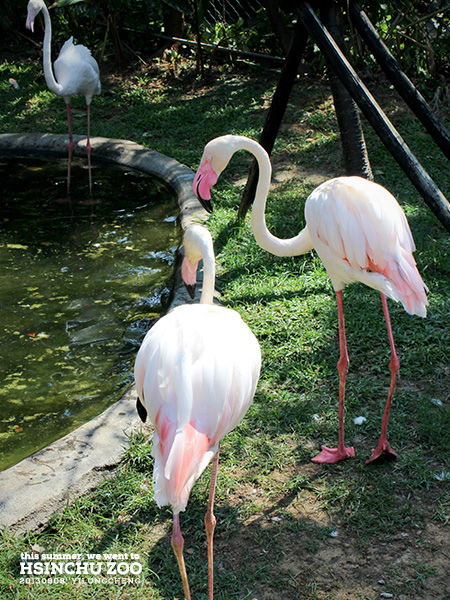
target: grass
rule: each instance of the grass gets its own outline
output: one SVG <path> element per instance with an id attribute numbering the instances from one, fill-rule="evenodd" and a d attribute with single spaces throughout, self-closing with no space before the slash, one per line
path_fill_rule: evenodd
<path id="1" fill-rule="evenodd" d="M 390 421 L 390 442 L 399 453 L 398 461 L 367 467 L 363 464 L 377 440 L 389 382 L 389 347 L 378 293 L 356 284 L 344 292 L 350 364 L 347 392 L 346 440 L 356 446 L 357 458 L 334 466 L 313 465 L 310 461 L 322 443 L 337 443 L 338 336 L 334 291 L 323 267 L 314 252 L 299 258 L 276 258 L 257 247 L 248 222 L 237 222 L 237 209 L 250 159 L 244 152 L 235 156 L 214 190 L 214 214 L 207 223 L 215 241 L 221 302 L 240 312 L 260 341 L 264 364 L 255 400 L 242 424 L 223 441 L 217 494 L 216 599 L 372 599 L 384 591 L 410 598 L 450 598 L 440 549 L 448 548 L 450 446 L 449 385 L 450 245 L 448 235 L 368 126 L 364 127 L 375 179 L 393 192 L 407 213 L 417 248 L 415 258 L 430 292 L 428 319 L 412 317 L 390 301 L 392 324 L 402 369 Z M 117 471 L 93 492 L 74 501 L 41 532 L 17 536 L 3 530 L 0 557 L 0 597 L 7 599 L 169 599 L 183 596 L 178 571 L 170 549 L 171 511 L 158 509 L 152 500 L 150 445 L 140 434 L 133 438 Z M 205 142 L 227 132 L 259 137 L 278 73 L 239 67 L 212 68 L 205 82 L 194 78 L 190 64 L 175 78 L 162 62 L 147 72 L 130 72 L 127 76 L 105 75 L 102 95 L 92 102 L 92 135 L 130 139 L 173 157 L 196 170 Z M 281 237 L 294 236 L 304 224 L 303 203 L 318 181 L 342 173 L 339 138 L 330 95 L 324 82 L 300 80 L 294 91 L 273 155 L 276 176 L 294 166 L 298 169 L 272 186 L 266 219 L 271 232 Z M 1 132 L 67 132 L 63 102 L 47 91 L 39 62 L 23 58 L 0 62 Z M 66 584 L 20 583 L 20 554 L 31 551 L 140 554 L 141 584 L 78 584 L 71 577 Z M 191 588 L 196 599 L 207 598 L 204 525 L 209 469 L 195 485 L 182 524 Z M 414 119 L 397 105 L 386 87 L 394 123 L 447 197 L 450 191 L 448 165 Z M 73 100 L 76 134 L 85 131 L 84 100 Z M 353 418 L 362 415 L 368 420 L 361 426 L 354 425 Z M 13 76 L 21 87 L 15 91 L 7 81 Z M 409 552 L 411 561 L 395 562 Z"/>

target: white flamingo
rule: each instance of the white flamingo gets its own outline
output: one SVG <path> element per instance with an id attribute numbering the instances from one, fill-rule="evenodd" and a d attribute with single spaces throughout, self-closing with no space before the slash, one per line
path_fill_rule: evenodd
<path id="1" fill-rule="evenodd" d="M 137 408 L 142 420 L 148 415 L 155 428 L 152 451 L 154 458 L 154 496 L 158 506 L 171 505 L 173 512 L 172 546 L 178 562 L 186 600 L 191 600 L 183 553 L 183 540 L 179 523 L 179 513 L 185 510 L 192 487 L 212 458 L 213 462 L 208 507 L 205 519 L 208 548 L 208 578 L 209 600 L 213 599 L 213 534 L 216 521 L 213 508 L 220 442 L 243 418 L 252 401 L 259 377 L 261 362 L 260 347 L 255 337 L 236 311 L 213 304 L 215 265 L 212 238 L 207 229 L 198 224 L 187 229 L 184 236 L 185 255 L 182 265 L 182 277 L 190 289 L 195 283 L 198 260 L 203 259 L 203 286 L 200 303 L 182 305 L 175 308 L 157 322 L 146 335 L 137 356 L 134 369 L 138 400 Z"/>
<path id="2" fill-rule="evenodd" d="M 87 140 L 86 147 L 88 162 L 90 192 L 92 192 L 90 129 L 90 104 L 94 95 L 100 94 L 101 88 L 98 63 L 92 56 L 90 50 L 82 45 L 73 45 L 73 36 L 67 40 L 62 47 L 58 57 L 54 63 L 54 74 L 52 69 L 51 58 L 51 39 L 52 33 L 49 12 L 43 0 L 29 0 L 27 11 L 26 27 L 34 32 L 34 22 L 38 13 L 42 10 L 44 16 L 45 32 L 43 46 L 43 65 L 45 78 L 48 88 L 57 95 L 63 97 L 66 104 L 69 135 L 68 185 L 70 189 L 70 174 L 73 145 L 70 106 L 71 97 L 75 95 L 81 95 L 85 97 L 87 108 Z"/>
<path id="3" fill-rule="evenodd" d="M 396 456 L 387 440 L 388 421 L 392 398 L 399 370 L 399 362 L 395 349 L 386 296 L 401 302 L 408 313 L 425 317 L 427 304 L 426 289 L 418 271 L 412 254 L 415 246 L 405 214 L 393 196 L 382 186 L 359 177 L 340 177 L 324 182 L 311 193 L 305 204 L 306 227 L 296 236 L 290 239 L 278 239 L 268 231 L 265 221 L 265 207 L 271 179 L 271 166 L 268 154 L 257 142 L 243 136 L 227 135 L 211 140 L 206 146 L 192 187 L 207 211 L 211 212 L 210 190 L 234 153 L 240 149 L 249 151 L 256 157 L 259 167 L 259 178 L 252 211 L 251 224 L 256 241 L 261 247 L 278 256 L 290 256 L 301 255 L 314 248 L 323 262 L 336 292 L 339 325 L 340 357 L 338 364 L 339 380 L 339 442 L 337 448 L 322 447 L 322 451 L 312 460 L 321 463 L 331 463 L 354 456 L 354 448 L 344 446 L 344 414 L 345 384 L 349 363 L 345 333 L 342 291 L 347 284 L 358 281 L 380 291 L 391 350 L 391 384 L 383 416 L 379 443 L 367 462 L 374 461 L 383 455 Z"/>

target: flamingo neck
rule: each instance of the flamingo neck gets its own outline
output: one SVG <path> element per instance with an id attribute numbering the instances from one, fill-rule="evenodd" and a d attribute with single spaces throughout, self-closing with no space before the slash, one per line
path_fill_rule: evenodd
<path id="1" fill-rule="evenodd" d="M 269 157 L 265 149 L 258 143 L 248 138 L 239 137 L 239 149 L 243 149 L 252 153 L 258 162 L 259 172 L 258 182 L 254 201 L 252 209 L 251 221 L 251 225 L 254 236 L 259 246 L 273 254 L 279 256 L 289 256 L 300 255 L 312 249 L 313 245 L 307 228 L 303 229 L 300 234 L 292 238 L 286 239 L 280 239 L 270 233 L 267 227 L 265 217 L 266 202 L 269 191 L 271 179 L 271 165 Z"/>
<path id="2" fill-rule="evenodd" d="M 52 92 L 58 95 L 62 95 L 62 87 L 56 80 L 53 73 L 51 58 L 51 44 L 52 30 L 50 16 L 46 5 L 43 3 L 42 11 L 44 16 L 45 30 L 43 45 L 43 66 L 45 79 L 48 87 Z"/>
<path id="3" fill-rule="evenodd" d="M 213 304 L 215 281 L 215 260 L 213 248 L 207 243 L 202 240 L 200 242 L 200 248 L 203 261 L 203 282 L 200 300 L 200 304 Z"/>

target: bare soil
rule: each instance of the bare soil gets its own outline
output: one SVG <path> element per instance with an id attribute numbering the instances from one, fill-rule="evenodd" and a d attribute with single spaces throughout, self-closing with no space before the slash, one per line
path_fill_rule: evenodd
<path id="1" fill-rule="evenodd" d="M 312 494 L 289 500 L 286 505 L 286 498 L 271 498 L 261 516 L 251 518 L 241 523 L 237 534 L 221 543 L 219 534 L 215 547 L 216 559 L 223 568 L 232 571 L 245 561 L 255 562 L 254 569 L 258 568 L 259 559 L 263 575 L 258 578 L 260 586 L 252 590 L 251 598 L 255 600 L 290 600 L 307 598 L 325 600 L 372 600 L 380 598 L 391 598 L 395 600 L 448 600 L 450 596 L 450 538 L 448 528 L 425 518 L 423 527 L 413 524 L 398 533 L 391 535 L 382 535 L 369 543 L 360 539 L 357 533 L 350 533 L 340 526 L 339 522 L 334 522 L 332 534 L 326 539 L 316 540 L 309 526 L 303 531 L 287 532 L 282 523 L 284 517 L 275 516 L 280 503 L 284 505 L 284 511 L 296 520 L 311 524 L 316 527 L 327 527 L 331 525 L 330 516 L 318 506 L 316 497 Z M 282 589 L 275 589 L 271 581 L 284 584 Z M 247 494 L 255 496 L 256 490 L 249 490 Z M 417 501 L 427 503 L 425 496 Z"/>

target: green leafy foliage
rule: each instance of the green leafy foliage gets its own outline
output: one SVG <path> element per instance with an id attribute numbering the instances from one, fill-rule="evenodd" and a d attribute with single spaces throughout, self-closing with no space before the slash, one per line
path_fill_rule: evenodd
<path id="1" fill-rule="evenodd" d="M 201 41 L 211 44 L 225 46 L 235 50 L 248 51 L 283 57 L 285 52 L 279 38 L 281 29 L 289 36 L 297 17 L 286 3 L 280 10 L 275 2 L 269 19 L 268 7 L 272 2 L 232 0 L 224 3 L 208 0 L 200 0 L 196 3 L 186 0 L 56 0 L 51 6 L 53 15 L 58 21 L 63 41 L 72 34 L 92 48 L 98 57 L 113 50 L 117 66 L 122 67 L 137 56 L 146 57 L 153 54 L 163 42 L 153 35 L 167 34 L 167 24 L 164 18 L 164 6 L 178 13 L 184 37 L 196 42 L 198 21 Z M 416 2 L 408 0 L 391 0 L 381 3 L 369 0 L 361 5 L 383 41 L 410 77 L 419 78 L 435 89 L 440 79 L 448 79 L 450 48 L 449 35 L 450 11 L 447 0 Z M 343 5 L 343 35 L 349 56 L 363 76 L 375 67 L 373 57 L 355 32 Z M 22 33 L 27 6 L 23 4 L 23 14 L 8 0 L 0 0 L 0 30 L 5 41 L 13 39 L 17 45 L 23 43 L 18 32 Z M 325 59 L 310 38 L 307 43 L 305 62 L 310 70 L 320 75 L 325 69 Z M 214 55 L 214 61 L 229 60 L 226 55 Z M 184 54 L 191 52 L 192 48 L 182 48 Z"/>

